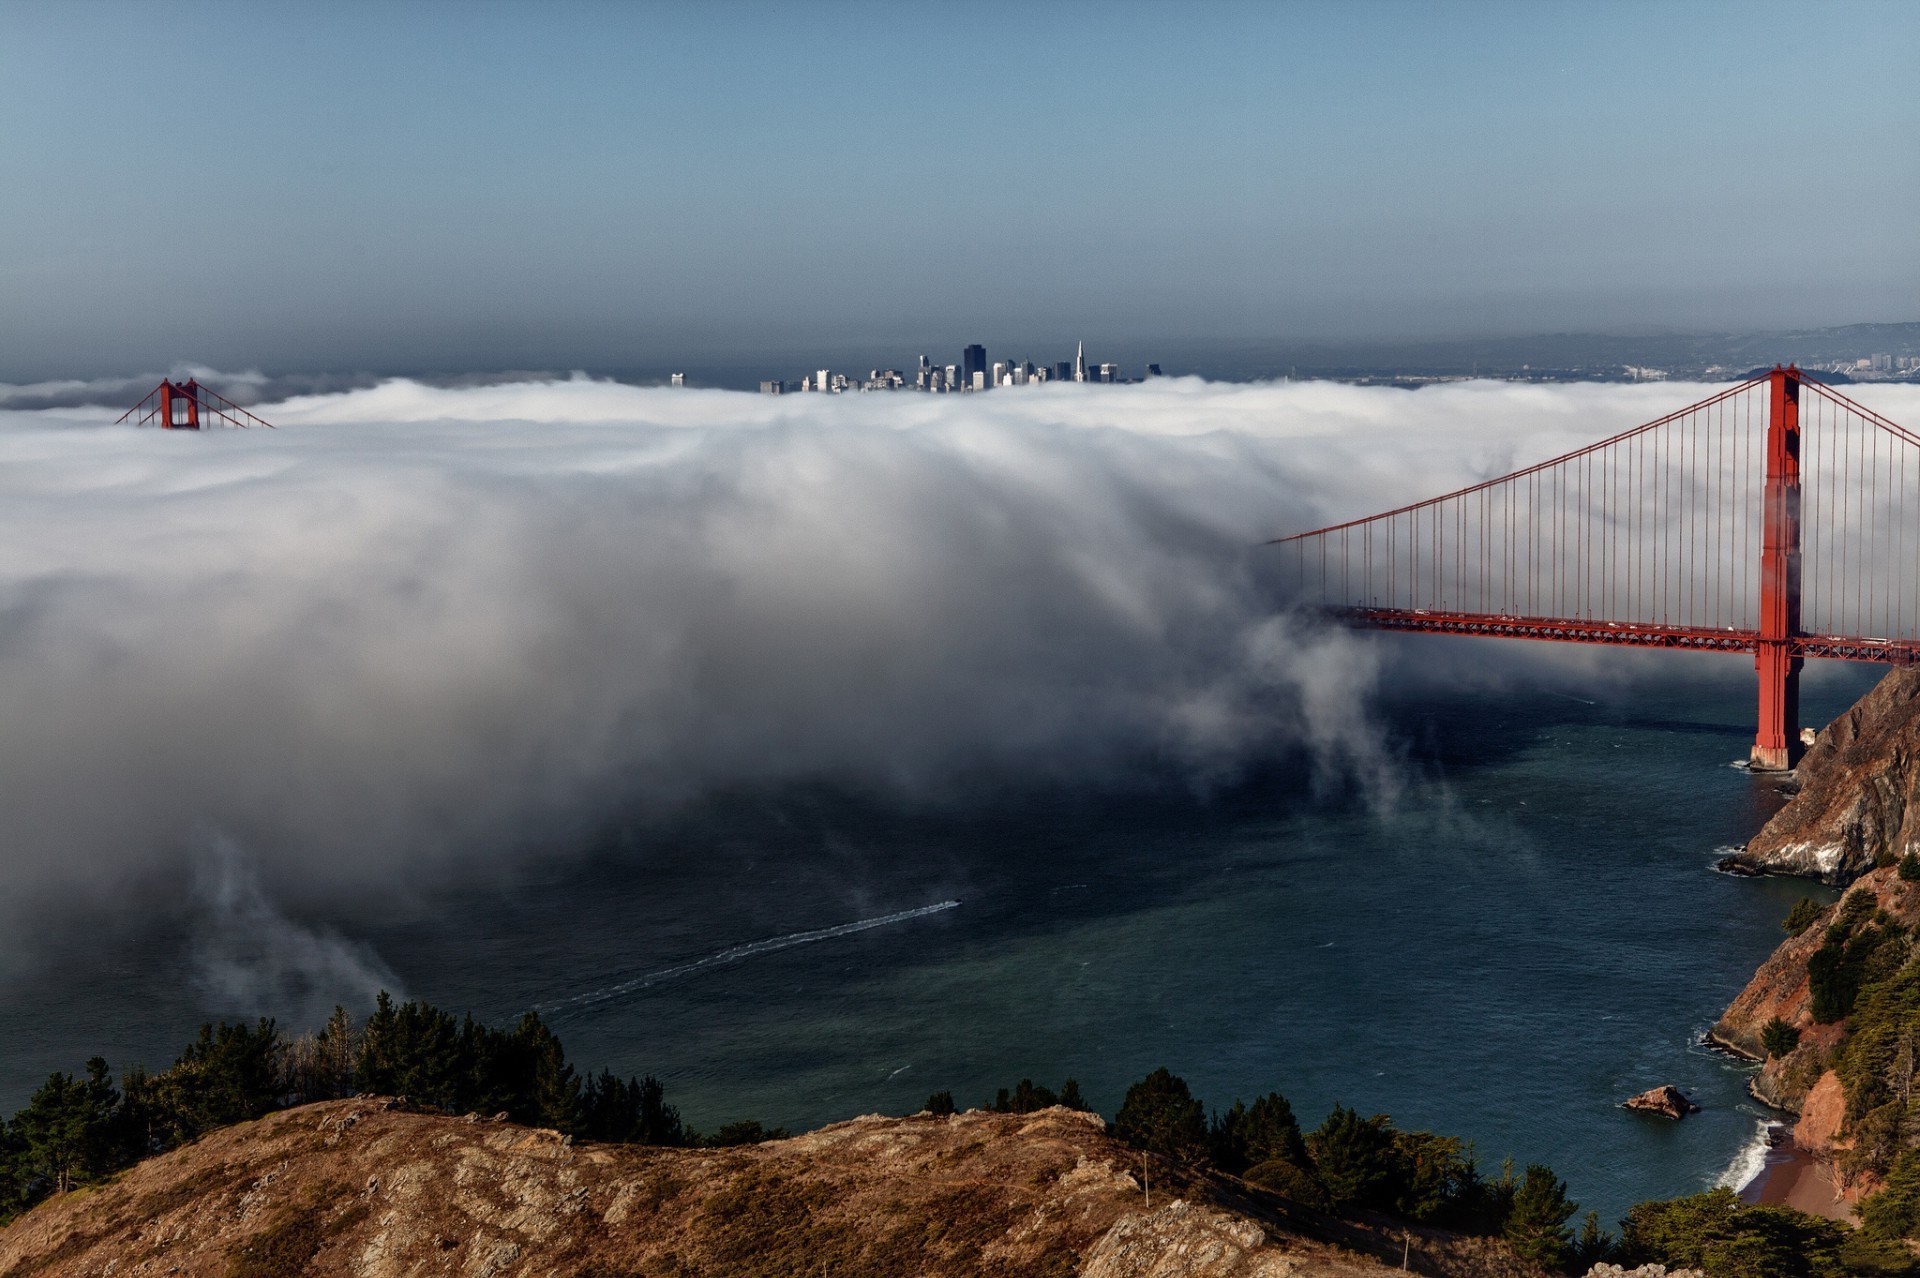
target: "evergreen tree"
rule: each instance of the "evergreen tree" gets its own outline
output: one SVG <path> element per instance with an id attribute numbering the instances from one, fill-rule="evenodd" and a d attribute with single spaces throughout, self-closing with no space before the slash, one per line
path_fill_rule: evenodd
<path id="1" fill-rule="evenodd" d="M 944 1090 L 930 1094 L 923 1108 L 924 1111 L 936 1117 L 945 1117 L 953 1115 L 957 1110 L 951 1090 Z"/>
<path id="2" fill-rule="evenodd" d="M 1070 1077 L 1065 1080 L 1058 1097 L 1058 1104 L 1070 1109 L 1090 1113 L 1091 1107 L 1085 1100 L 1076 1079 Z"/>
<path id="3" fill-rule="evenodd" d="M 1423 1132 L 1392 1132 L 1392 1173 L 1390 1178 L 1391 1210 L 1402 1217 L 1429 1224 L 1453 1223 L 1458 1218 L 1470 1215 L 1480 1196 L 1480 1179 L 1474 1163 L 1460 1139 Z"/>
<path id="4" fill-rule="evenodd" d="M 1192 1161 L 1203 1159 L 1207 1152 L 1208 1128 L 1203 1104 L 1192 1096 L 1186 1082 L 1162 1066 L 1129 1088 L 1114 1124 L 1115 1134 L 1131 1144 L 1172 1159 Z"/>
<path id="5" fill-rule="evenodd" d="M 1585 1215 L 1582 1229 L 1572 1248 L 1572 1271 L 1584 1272 L 1599 1264 L 1611 1261 L 1617 1250 L 1613 1236 L 1600 1228 L 1598 1211 L 1588 1211 Z"/>
<path id="6" fill-rule="evenodd" d="M 561 1042 L 533 1011 L 524 1015 L 513 1036 L 513 1055 L 521 1073 L 520 1121 L 573 1133 L 579 1127 L 581 1106 L 580 1084 L 572 1067 L 567 1063 Z"/>
<path id="7" fill-rule="evenodd" d="M 1782 923 L 1783 930 L 1792 936 L 1799 936 L 1815 924 L 1825 912 L 1825 908 L 1808 898 L 1802 898 L 1792 908 Z"/>
<path id="8" fill-rule="evenodd" d="M 681 1147 L 692 1142 L 675 1107 L 665 1104 L 663 1084 L 650 1076 L 640 1080 L 621 1080 L 606 1070 L 588 1079 L 580 1097 L 580 1134 L 597 1140 Z"/>
<path id="9" fill-rule="evenodd" d="M 1237 1176 L 1255 1166 L 1279 1159 L 1304 1170 L 1312 1165 L 1303 1134 L 1287 1100 L 1277 1092 L 1270 1092 L 1249 1106 L 1236 1099 L 1231 1109 L 1214 1119 L 1209 1136 L 1210 1151 L 1217 1166 Z"/>
<path id="10" fill-rule="evenodd" d="M 1035 1084 L 1029 1079 L 1022 1079 L 1011 1093 L 1005 1088 L 999 1089 L 996 1099 L 991 1108 L 996 1112 L 1005 1113 L 1024 1114 L 1051 1107 L 1059 1102 L 1055 1094 L 1047 1088 Z"/>
<path id="11" fill-rule="evenodd" d="M 1508 1242 L 1522 1258 L 1547 1269 L 1560 1269 L 1570 1258 L 1573 1240 L 1567 1222 L 1577 1210 L 1577 1205 L 1567 1198 L 1566 1187 L 1545 1165 L 1533 1164 L 1527 1167 L 1514 1195 L 1512 1209 L 1503 1232 Z"/>
<path id="12" fill-rule="evenodd" d="M 1350 1108 L 1337 1105 L 1307 1141 L 1316 1172 L 1336 1206 L 1383 1207 L 1389 1204 L 1394 1178 L 1394 1132 L 1388 1115 L 1377 1115 L 1364 1119 Z"/>
<path id="13" fill-rule="evenodd" d="M 404 1096 L 417 1103 L 451 1112 L 464 1112 L 475 1091 L 473 1048 L 478 1032 L 469 1017 L 464 1026 L 450 1014 L 414 1000 L 397 1006 L 384 990 L 362 1034 L 354 1074 L 359 1090 L 367 1093 Z M 506 1106 L 485 1109 L 491 1114 Z"/>
<path id="14" fill-rule="evenodd" d="M 111 1169 L 113 1121 L 119 1096 L 112 1083 L 105 1060 L 96 1057 L 89 1060 L 84 1078 L 56 1072 L 34 1093 L 27 1107 L 14 1116 L 12 1127 L 19 1144 L 25 1183 L 29 1189 L 37 1182 L 56 1194 L 70 1191 L 77 1184 Z"/>
<path id="15" fill-rule="evenodd" d="M 1780 1017 L 1774 1016 L 1764 1026 L 1762 1032 L 1762 1043 L 1768 1055 L 1776 1058 L 1786 1056 L 1797 1047 L 1800 1035 L 1798 1030 Z"/>

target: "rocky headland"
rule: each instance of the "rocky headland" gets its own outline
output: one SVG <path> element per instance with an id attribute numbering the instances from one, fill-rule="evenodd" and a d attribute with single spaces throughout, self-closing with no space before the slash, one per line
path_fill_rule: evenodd
<path id="1" fill-rule="evenodd" d="M 950 1116 L 862 1117 L 797 1137 L 726 1149 L 682 1149 L 576 1142 L 555 1132 L 496 1121 L 411 1112 L 393 1100 L 359 1098 L 307 1105 L 222 1130 L 132 1168 L 105 1185 L 55 1196 L 0 1232 L 0 1275 L 205 1275 L 211 1278 L 266 1278 L 270 1275 L 548 1275 L 584 1278 L 757 1275 L 1084 1275 L 1088 1278 L 1350 1276 L 1411 1272 L 1501 1278 L 1538 1274 L 1496 1241 L 1327 1217 L 1231 1178 L 1180 1174 L 1113 1139 L 1097 1116 L 1058 1107 L 1022 1115 L 973 1111 Z"/>
<path id="2" fill-rule="evenodd" d="M 1894 671 L 1818 735 L 1794 774 L 1795 795 L 1753 840 L 1722 865 L 1736 871 L 1801 876 L 1848 889 L 1841 902 L 1819 909 L 1803 902 L 1804 916 L 1709 1031 L 1713 1043 L 1762 1065 L 1749 1087 L 1756 1099 L 1793 1116 L 1792 1142 L 1811 1155 L 1848 1204 L 1876 1188 L 1888 1154 L 1897 1153 L 1898 1134 L 1887 1148 L 1862 1148 L 1861 1136 L 1886 1146 L 1885 1120 L 1876 1118 L 1880 1090 L 1865 1050 L 1846 1050 L 1861 1022 L 1855 1002 L 1864 1000 L 1876 1018 L 1870 1030 L 1876 1057 L 1886 1001 L 1872 997 L 1879 985 L 1898 979 L 1920 930 L 1920 877 L 1900 872 L 1902 859 L 1920 850 L 1920 668 Z"/>
<path id="3" fill-rule="evenodd" d="M 1920 847 L 1920 668 L 1894 670 L 1850 709 L 1818 733 L 1792 775 L 1793 798 L 1745 847 L 1721 863 L 1729 870 L 1805 877 L 1842 887 Z"/>

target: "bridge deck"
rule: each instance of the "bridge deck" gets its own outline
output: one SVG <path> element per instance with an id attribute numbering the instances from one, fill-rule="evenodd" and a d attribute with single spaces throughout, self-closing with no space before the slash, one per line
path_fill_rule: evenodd
<path id="1" fill-rule="evenodd" d="M 1758 651 L 1759 635 L 1751 629 L 1662 626 L 1562 618 L 1497 615 L 1422 609 L 1352 608 L 1323 608 L 1322 613 L 1351 626 L 1390 631 L 1447 634 L 1699 651 Z M 1920 641 L 1888 638 L 1802 634 L 1791 639 L 1794 656 L 1902 665 L 1920 663 Z"/>

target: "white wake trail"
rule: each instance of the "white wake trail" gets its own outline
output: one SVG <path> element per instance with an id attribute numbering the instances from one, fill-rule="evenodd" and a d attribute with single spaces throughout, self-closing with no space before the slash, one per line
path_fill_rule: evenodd
<path id="1" fill-rule="evenodd" d="M 578 1011 L 668 981 L 691 975 L 706 969 L 797 946 L 845 936 L 871 929 L 909 921 L 956 908 L 962 903 L 955 898 L 938 903 L 842 924 L 739 944 L 699 959 L 564 999 L 536 1005 L 535 1010 L 548 1015 Z"/>

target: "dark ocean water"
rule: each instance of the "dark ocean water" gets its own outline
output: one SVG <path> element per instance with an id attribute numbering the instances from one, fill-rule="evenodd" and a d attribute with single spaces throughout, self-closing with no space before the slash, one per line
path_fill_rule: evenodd
<path id="1" fill-rule="evenodd" d="M 1714 858 L 1752 833 L 1780 800 L 1740 767 L 1752 730 L 1752 674 L 1739 662 L 1702 659 L 1663 682 L 1428 698 L 1387 708 L 1413 781 L 1388 813 L 1351 799 L 1314 801 L 1284 776 L 1211 797 L 1122 801 L 1063 795 L 985 810 L 901 814 L 819 795 L 742 800 L 587 858 L 555 858 L 541 874 L 418 900 L 342 928 L 371 942 L 411 994 L 499 1021 L 542 1005 L 580 1064 L 656 1074 L 696 1126 L 749 1117 L 797 1129 L 866 1112 L 909 1112 L 937 1088 L 977 1104 L 1026 1075 L 1052 1086 L 1072 1074 L 1095 1105 L 1111 1115 L 1131 1079 L 1166 1063 L 1215 1106 L 1278 1088 L 1310 1124 L 1336 1102 L 1473 1140 L 1482 1163 L 1548 1161 L 1609 1222 L 1634 1201 L 1710 1186 L 1751 1151 L 1762 1111 L 1743 1095 L 1744 1068 L 1701 1047 L 1700 1035 L 1781 937 L 1778 923 L 1808 884 L 1721 876 Z M 0 1102 L 11 1110 L 52 1064 L 74 1067 L 90 1052 L 163 1064 L 208 1009 L 173 950 L 73 939 L 73 953 L 0 988 Z M 1812 671 L 1805 718 L 1823 723 L 1872 683 L 1875 671 Z M 1680 1085 L 1705 1111 L 1679 1125 L 1628 1114 L 1617 1102 L 1661 1082 Z"/>

